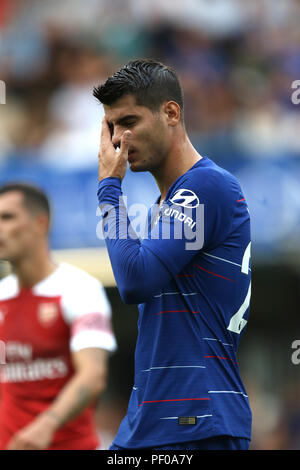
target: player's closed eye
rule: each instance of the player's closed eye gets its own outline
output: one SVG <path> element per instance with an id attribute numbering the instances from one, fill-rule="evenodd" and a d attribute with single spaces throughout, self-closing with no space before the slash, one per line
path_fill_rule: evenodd
<path id="1" fill-rule="evenodd" d="M 0 215 L 0 219 L 3 220 L 10 220 L 14 218 L 16 216 L 13 214 L 8 213 Z"/>
<path id="2" fill-rule="evenodd" d="M 122 124 L 124 128 L 125 126 L 126 128 L 134 126 L 136 124 L 136 120 L 128 120 L 130 121 L 126 121 Z"/>

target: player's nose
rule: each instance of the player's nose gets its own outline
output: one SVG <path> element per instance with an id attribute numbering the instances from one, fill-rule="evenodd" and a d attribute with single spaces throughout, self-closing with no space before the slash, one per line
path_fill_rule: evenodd
<path id="1" fill-rule="evenodd" d="M 112 144 L 113 144 L 115 148 L 120 147 L 121 139 L 121 131 L 115 128 L 114 129 L 112 136 Z"/>

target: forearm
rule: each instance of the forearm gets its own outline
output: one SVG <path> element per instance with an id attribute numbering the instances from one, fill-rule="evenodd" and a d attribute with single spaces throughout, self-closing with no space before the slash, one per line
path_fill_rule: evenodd
<path id="1" fill-rule="evenodd" d="M 106 226 L 105 235 L 105 240 L 114 274 L 122 299 L 127 303 L 141 303 L 161 290 L 162 286 L 168 282 L 171 276 L 169 272 L 162 262 L 149 250 L 145 248 L 134 232 L 130 224 L 127 214 L 126 207 L 122 200 L 122 194 L 120 180 L 110 178 L 99 186 L 98 197 L 101 210 L 104 217 L 102 226 Z M 158 278 L 156 272 L 160 273 Z"/>
<path id="2" fill-rule="evenodd" d="M 107 351 L 99 348 L 88 347 L 72 353 L 72 359 L 75 372 L 72 377 L 61 390 L 58 396 L 46 410 L 41 413 L 26 426 L 18 431 L 12 438 L 8 444 L 7 449 L 12 450 L 22 450 L 47 449 L 51 444 L 57 430 L 70 421 L 75 418 L 100 395 L 106 384 L 107 362 Z"/>
<path id="3" fill-rule="evenodd" d="M 47 422 L 48 425 L 51 426 L 54 432 L 70 421 L 78 416 L 84 409 L 95 401 L 99 397 L 105 386 L 106 381 L 104 373 L 102 374 L 89 374 L 82 372 L 77 372 L 73 377 L 66 385 L 52 404 L 46 411 L 39 415 L 38 419 Z"/>

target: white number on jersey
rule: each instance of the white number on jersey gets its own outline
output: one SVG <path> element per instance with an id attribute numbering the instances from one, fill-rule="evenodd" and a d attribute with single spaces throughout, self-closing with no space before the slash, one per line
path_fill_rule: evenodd
<path id="1" fill-rule="evenodd" d="M 250 282 L 247 294 L 245 299 L 238 311 L 231 317 L 230 322 L 227 328 L 228 330 L 238 334 L 240 334 L 242 330 L 245 326 L 247 324 L 247 320 L 244 319 L 243 316 L 247 310 L 250 304 L 251 292 L 251 282 Z M 243 256 L 242 263 L 241 272 L 248 275 L 249 271 L 249 264 L 251 253 L 251 241 L 247 247 L 245 251 Z"/>

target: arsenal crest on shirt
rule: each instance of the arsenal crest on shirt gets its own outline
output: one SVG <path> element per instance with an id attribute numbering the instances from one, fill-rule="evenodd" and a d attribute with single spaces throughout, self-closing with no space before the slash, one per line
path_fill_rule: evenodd
<path id="1" fill-rule="evenodd" d="M 43 302 L 45 303 L 41 303 L 38 307 L 38 319 L 41 325 L 47 327 L 52 325 L 57 318 L 59 313 L 58 305 L 56 303 L 52 302 Z"/>

